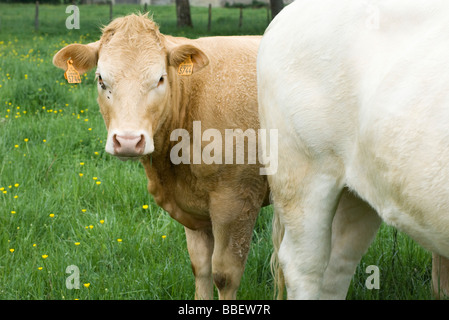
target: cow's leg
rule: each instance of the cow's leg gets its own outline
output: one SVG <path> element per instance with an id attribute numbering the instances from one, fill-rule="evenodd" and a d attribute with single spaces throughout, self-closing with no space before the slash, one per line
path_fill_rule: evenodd
<path id="1" fill-rule="evenodd" d="M 447 299 L 449 296 L 449 259 L 446 258 L 435 253 L 432 253 L 432 286 L 434 297 L 437 299 Z"/>
<path id="2" fill-rule="evenodd" d="M 193 230 L 186 227 L 185 228 L 187 243 L 187 247 L 189 252 L 192 268 L 195 278 L 195 299 L 200 300 L 209 300 L 213 299 L 212 265 L 212 256 L 214 245 L 214 240 L 211 229 Z"/>
<path id="3" fill-rule="evenodd" d="M 211 199 L 211 211 L 214 239 L 214 250 L 212 260 L 213 279 L 218 291 L 220 300 L 236 299 L 236 295 L 244 270 L 249 250 L 255 221 L 260 208 L 255 208 L 239 201 L 234 196 L 234 200 L 229 200 L 220 201 Z"/>
<path id="4" fill-rule="evenodd" d="M 381 223 L 381 219 L 375 210 L 365 202 L 352 193 L 346 190 L 342 195 L 333 221 L 332 230 L 332 237 L 331 254 L 328 266 L 324 274 L 323 287 L 320 299 L 345 299 L 349 285 L 359 261 L 370 245 Z"/>
<path id="5" fill-rule="evenodd" d="M 339 164 L 338 159 L 324 159 L 314 162 L 300 154 L 295 154 L 292 148 L 284 148 L 290 152 L 280 153 L 278 171 L 275 175 L 269 177 L 276 214 L 280 215 L 281 221 L 285 228 L 284 234 L 279 251 L 279 261 L 284 274 L 288 299 L 315 299 L 319 298 L 322 285 L 323 275 L 329 260 L 331 245 L 331 231 L 333 219 L 344 184 L 340 176 L 344 172 Z"/>

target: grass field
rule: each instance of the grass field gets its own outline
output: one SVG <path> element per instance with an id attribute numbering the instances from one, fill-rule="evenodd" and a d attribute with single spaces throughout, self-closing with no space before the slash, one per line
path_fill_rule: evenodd
<path id="1" fill-rule="evenodd" d="M 100 34 L 99 27 L 109 22 L 109 9 L 105 6 L 80 6 L 81 27 L 78 31 L 65 29 L 65 6 L 40 5 L 40 31 L 34 31 L 34 5 L 8 5 L 0 3 L 0 299 L 192 299 L 194 295 L 194 280 L 186 247 L 184 229 L 155 204 L 146 189 L 146 177 L 139 162 L 120 162 L 104 152 L 106 132 L 96 101 L 96 88 L 93 71 L 82 76 L 83 82 L 79 85 L 67 85 L 62 72 L 50 63 L 55 52 L 67 44 L 75 42 L 86 43 L 97 40 Z M 431 254 L 416 245 L 410 238 L 388 226 L 382 226 L 379 234 L 358 268 L 348 294 L 348 299 L 430 299 Z M 207 8 L 192 8 L 193 29 L 176 30 L 175 7 L 149 7 L 163 33 L 193 37 L 211 35 L 262 34 L 267 25 L 266 9 L 244 9 L 243 27 L 238 27 L 239 9 L 213 9 L 212 29 L 207 33 Z M 239 299 L 270 299 L 274 296 L 269 264 L 271 250 L 271 208 L 264 208 L 257 222 L 247 266 L 238 295 Z M 365 286 L 367 265 L 377 265 L 380 270 L 380 290 L 368 290 Z M 80 273 L 80 289 L 68 289 L 66 267 L 76 265 Z M 141 7 L 116 5 L 114 9 L 114 17 L 135 12 Z"/>

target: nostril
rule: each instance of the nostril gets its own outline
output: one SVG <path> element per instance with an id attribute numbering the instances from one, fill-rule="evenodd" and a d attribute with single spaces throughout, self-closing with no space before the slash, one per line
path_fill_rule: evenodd
<path id="1" fill-rule="evenodd" d="M 117 138 L 117 134 L 114 134 L 113 137 L 113 144 L 115 148 L 120 148 L 121 146 L 121 145 L 118 139 Z"/>
<path id="2" fill-rule="evenodd" d="M 145 137 L 142 133 L 140 136 L 140 140 L 137 142 L 136 146 L 136 150 L 141 151 L 143 151 L 145 147 Z"/>

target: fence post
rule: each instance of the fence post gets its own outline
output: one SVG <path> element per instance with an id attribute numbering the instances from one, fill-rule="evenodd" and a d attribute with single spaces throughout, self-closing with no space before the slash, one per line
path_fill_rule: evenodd
<path id="1" fill-rule="evenodd" d="M 209 2 L 208 11 L 208 23 L 207 30 L 210 31 L 211 29 L 211 5 Z"/>
<path id="2" fill-rule="evenodd" d="M 243 9 L 244 8 L 240 7 L 240 11 L 239 22 L 239 28 L 241 28 L 243 23 Z"/>
<path id="3" fill-rule="evenodd" d="M 267 25 L 269 25 L 271 21 L 270 12 L 270 6 L 268 5 L 266 6 L 267 12 Z"/>
<path id="4" fill-rule="evenodd" d="M 113 19 L 113 5 L 112 0 L 110 0 L 108 1 L 109 7 L 109 21 L 111 22 Z"/>
<path id="5" fill-rule="evenodd" d="M 39 1 L 36 1 L 35 6 L 35 31 L 38 31 L 39 27 Z"/>

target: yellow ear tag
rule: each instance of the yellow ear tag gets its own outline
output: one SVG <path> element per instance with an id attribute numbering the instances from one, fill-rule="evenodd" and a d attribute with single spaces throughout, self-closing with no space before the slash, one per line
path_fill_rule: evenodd
<path id="1" fill-rule="evenodd" d="M 68 83 L 81 83 L 81 79 L 79 74 L 77 70 L 74 68 L 73 64 L 73 60 L 69 59 L 67 62 L 67 69 L 65 73 L 64 74 L 65 79 L 67 79 Z"/>
<path id="2" fill-rule="evenodd" d="M 193 73 L 193 62 L 191 61 L 191 57 L 189 54 L 188 56 L 185 61 L 184 61 L 179 65 L 178 70 L 178 75 L 182 75 L 189 76 Z"/>

